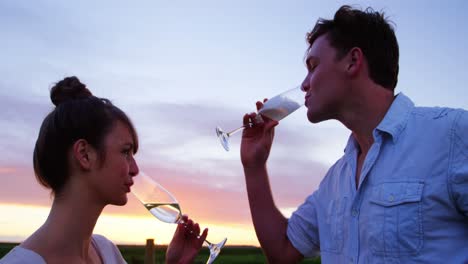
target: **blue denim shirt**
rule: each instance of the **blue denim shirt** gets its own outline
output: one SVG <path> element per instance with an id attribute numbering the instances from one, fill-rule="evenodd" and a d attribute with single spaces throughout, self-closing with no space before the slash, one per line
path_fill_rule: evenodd
<path id="1" fill-rule="evenodd" d="M 355 183 L 358 148 L 357 141 L 351 136 L 346 147 L 344 156 L 332 166 L 316 191 L 293 213 L 288 223 L 287 235 L 292 244 L 305 256 L 321 255 L 322 263 L 468 263 L 468 112 L 460 109 L 415 107 L 409 98 L 400 93 L 395 99 L 385 117 L 373 132 L 374 142 L 363 164 L 358 189 Z"/>

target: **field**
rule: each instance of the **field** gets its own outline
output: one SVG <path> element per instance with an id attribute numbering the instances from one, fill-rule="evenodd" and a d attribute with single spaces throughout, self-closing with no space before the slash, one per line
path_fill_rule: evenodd
<path id="1" fill-rule="evenodd" d="M 266 263 L 265 259 L 260 248 L 254 247 L 246 247 L 226 246 L 222 251 L 215 262 L 218 264 L 236 264 L 247 263 L 251 264 L 262 263 Z M 140 246 L 118 245 L 126 261 L 130 264 L 144 264 L 145 246 Z M 166 248 L 165 246 L 156 246 L 155 253 L 156 259 L 156 263 L 164 263 L 165 252 Z M 0 243 L 0 258 L 4 256 L 9 251 L 18 244 L 12 243 Z M 204 248 L 197 257 L 194 263 L 199 264 L 205 264 L 208 257 L 208 249 Z M 320 258 L 315 259 L 307 259 L 301 262 L 303 264 L 316 264 L 320 263 Z"/>

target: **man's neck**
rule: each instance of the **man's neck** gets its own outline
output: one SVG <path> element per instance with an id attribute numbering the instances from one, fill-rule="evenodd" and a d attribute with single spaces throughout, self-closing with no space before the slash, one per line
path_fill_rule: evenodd
<path id="1" fill-rule="evenodd" d="M 341 121 L 347 128 L 351 130 L 353 136 L 359 145 L 360 153 L 367 153 L 374 141 L 373 134 L 374 130 L 384 118 L 394 99 L 393 92 L 378 86 L 363 88 L 363 92 L 357 95 L 353 98 L 350 98 L 349 103 L 342 113 Z"/>

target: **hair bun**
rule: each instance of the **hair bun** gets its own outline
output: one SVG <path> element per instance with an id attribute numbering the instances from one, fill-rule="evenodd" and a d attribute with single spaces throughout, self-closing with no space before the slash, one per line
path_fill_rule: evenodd
<path id="1" fill-rule="evenodd" d="M 70 76 L 72 77 L 67 77 L 55 84 L 52 88 L 50 94 L 51 100 L 55 106 L 57 106 L 65 102 L 78 99 L 87 98 L 92 96 L 92 94 L 80 80 L 74 76 Z"/>

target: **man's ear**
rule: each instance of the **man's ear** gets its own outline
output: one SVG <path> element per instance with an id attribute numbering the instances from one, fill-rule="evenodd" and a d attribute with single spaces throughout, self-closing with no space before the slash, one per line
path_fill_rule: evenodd
<path id="1" fill-rule="evenodd" d="M 355 47 L 350 49 L 347 56 L 347 67 L 346 71 L 352 76 L 356 75 L 361 71 L 364 64 L 364 55 L 361 49 L 357 47 Z"/>
<path id="2" fill-rule="evenodd" d="M 72 151 L 73 157 L 78 167 L 79 167 L 84 170 L 90 170 L 96 162 L 97 158 L 97 154 L 95 149 L 85 140 L 83 139 L 78 139 L 73 145 Z"/>

